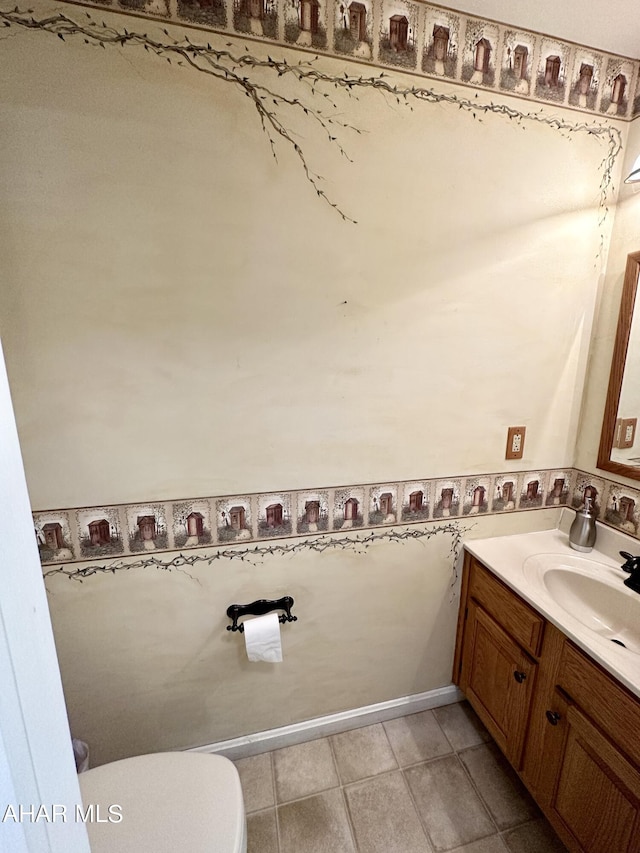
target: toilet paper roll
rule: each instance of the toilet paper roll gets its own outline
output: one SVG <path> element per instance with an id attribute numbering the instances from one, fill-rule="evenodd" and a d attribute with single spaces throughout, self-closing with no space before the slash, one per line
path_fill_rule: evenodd
<path id="1" fill-rule="evenodd" d="M 270 613 L 259 617 L 244 620 L 244 634 L 247 656 L 250 661 L 282 662 L 282 651 L 279 619 L 277 613 Z"/>

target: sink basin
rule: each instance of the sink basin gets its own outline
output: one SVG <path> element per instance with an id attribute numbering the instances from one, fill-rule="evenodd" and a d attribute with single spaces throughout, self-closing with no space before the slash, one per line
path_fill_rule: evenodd
<path id="1" fill-rule="evenodd" d="M 640 655 L 640 595 L 624 586 L 623 582 L 626 576 L 619 568 L 610 564 L 571 555 L 539 554 L 528 558 L 523 565 L 523 571 L 528 580 L 541 583 L 548 596 L 567 613 L 592 632 Z"/>

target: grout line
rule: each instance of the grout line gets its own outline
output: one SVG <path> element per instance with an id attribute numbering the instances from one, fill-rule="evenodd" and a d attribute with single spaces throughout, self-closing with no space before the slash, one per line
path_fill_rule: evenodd
<path id="1" fill-rule="evenodd" d="M 466 767 L 460 757 L 458 752 L 454 752 L 454 755 L 458 763 L 469 780 L 475 793 L 482 807 L 489 818 L 491 824 L 495 827 L 495 831 L 486 835 L 481 836 L 470 843 L 474 843 L 482 839 L 494 837 L 495 835 L 499 835 L 500 830 L 487 805 L 481 795 L 478 787 L 470 775 Z M 447 851 L 447 853 L 451 853 L 451 851 Z M 461 846 L 464 848 L 465 844 Z"/>
<path id="2" fill-rule="evenodd" d="M 393 747 L 393 743 L 389 737 L 385 725 L 385 721 L 382 721 L 381 724 L 386 738 L 390 748 L 393 756 L 399 769 L 402 771 L 403 769 L 400 762 L 398 757 Z M 395 719 L 401 719 L 400 717 Z"/>
<path id="3" fill-rule="evenodd" d="M 359 853 L 360 849 L 357 839 L 353 817 L 345 789 L 345 784 L 355 784 L 353 783 L 344 783 L 340 774 L 334 745 L 331 736 L 329 736 L 330 745 L 334 759 L 337 773 L 341 783 L 341 791 L 352 838 L 354 845 L 354 849 Z M 367 779 L 375 778 L 372 776 L 367 777 Z M 377 775 L 385 775 L 383 774 L 374 774 Z"/>
<path id="4" fill-rule="evenodd" d="M 489 812 L 493 821 L 497 827 L 497 822 L 491 813 L 488 804 L 485 802 L 480 785 L 476 783 L 471 773 L 466 766 L 464 762 L 460 759 L 461 763 L 470 779 L 473 786 L 486 808 Z M 459 752 L 462 753 L 469 752 L 484 747 L 494 745 L 498 751 L 500 755 L 504 757 L 502 753 L 493 740 L 472 746 L 466 747 Z M 524 798 L 532 801 L 539 818 L 542 814 L 540 808 L 522 782 L 516 774 L 517 779 L 524 791 Z M 527 817 L 509 827 L 502 828 L 498 827 L 498 832 L 508 831 L 531 822 L 537 819 L 536 817 Z M 506 772 L 504 775 L 507 781 L 511 782 Z M 503 772 L 499 765 L 497 765 L 501 773 Z M 515 786 L 516 793 L 519 793 Z"/>
<path id="5" fill-rule="evenodd" d="M 281 853 L 282 845 L 279 818 L 279 810 L 281 806 L 293 804 L 339 789 L 346 815 L 355 853 L 360 853 L 353 818 L 346 793 L 347 788 L 399 772 L 429 847 L 423 853 L 433 853 L 435 847 L 430 835 L 428 823 L 421 814 L 405 772 L 419 766 L 431 764 L 454 756 L 470 783 L 490 821 L 495 831 L 452 849 L 446 853 L 456 853 L 465 849 L 468 845 L 490 838 L 499 838 L 506 853 L 511 850 L 504 837 L 508 832 L 537 823 L 541 819 L 540 815 L 527 818 L 511 826 L 500 829 L 482 795 L 481 790 L 461 758 L 462 754 L 493 742 L 492 739 L 456 749 L 451 742 L 432 710 L 433 717 L 453 750 L 449 753 L 440 755 L 401 767 L 383 722 L 380 724 L 391 752 L 399 766 L 349 782 L 343 783 L 339 772 L 336 751 L 331 734 L 317 740 L 328 740 L 338 784 L 292 800 L 280 802 L 277 794 L 275 764 L 273 753 L 278 750 L 270 750 L 270 767 L 274 796 L 274 809 L 276 824 L 276 832 L 277 852 Z M 268 807 L 250 813 L 253 814 L 268 811 Z"/>
<path id="6" fill-rule="evenodd" d="M 339 784 L 324 788 L 323 788 L 308 794 L 288 800 L 285 800 L 276 804 L 276 808 L 283 806 L 287 806 L 304 801 L 323 794 L 329 791 L 333 791 L 339 788 L 344 787 Z"/>
<path id="7" fill-rule="evenodd" d="M 409 798 L 412 804 L 420 825 L 421 826 L 430 849 L 430 851 L 435 851 L 435 845 L 428 830 L 426 822 L 423 818 L 414 797 L 413 792 L 405 775 L 403 767 L 400 770 L 402 781 L 409 796 Z"/>
<path id="8" fill-rule="evenodd" d="M 276 782 L 275 763 L 273 755 L 273 751 L 269 752 L 270 758 L 270 762 L 274 801 L 274 810 L 276 826 L 276 837 L 277 853 L 280 853 L 281 847 L 281 843 L 279 819 L 278 800 Z"/>
<path id="9" fill-rule="evenodd" d="M 456 751 L 443 730 L 434 713 L 435 709 L 431 708 L 417 714 L 430 712 L 433 718 L 448 744 L 451 747 L 450 752 L 441 754 L 427 758 L 423 758 L 413 762 L 403 765 L 401 763 L 393 748 L 393 745 L 385 729 L 385 733 L 390 746 L 400 770 L 407 768 L 414 767 L 423 764 L 427 764 L 456 753 Z M 396 719 L 402 719 L 417 715 L 415 712 Z M 385 726 L 385 720 L 381 725 Z"/>
<path id="10" fill-rule="evenodd" d="M 481 839 L 478 839 L 478 841 L 496 838 L 496 837 L 502 842 L 503 846 L 503 851 L 497 851 L 497 853 L 510 853 L 510 849 L 500 833 L 485 836 Z M 446 851 L 446 853 L 464 853 L 465 850 L 468 849 L 469 845 L 464 844 L 450 850 Z M 477 842 L 470 842 L 471 846 Z M 496 853 L 496 851 L 492 851 L 492 853 Z"/>
<path id="11" fill-rule="evenodd" d="M 430 763 L 446 756 L 439 756 L 409 765 L 402 766 L 393 748 L 392 742 L 388 735 L 385 727 L 384 731 L 399 768 L 403 782 L 407 791 L 420 825 L 422 828 L 431 851 L 434 851 L 436 848 L 429 831 L 429 828 L 426 821 L 423 817 L 416 801 L 411 787 L 405 774 L 405 770 L 414 767 L 424 764 Z M 432 710 L 431 714 L 439 728 L 442 729 Z M 445 739 L 450 743 L 448 739 L 445 734 Z"/>
<path id="12" fill-rule="evenodd" d="M 508 851 L 511 853 L 512 849 L 505 837 L 507 833 L 517 829 L 520 829 L 529 825 L 540 824 L 546 824 L 554 835 L 560 845 L 562 850 L 566 853 L 569 853 L 569 851 L 558 836 L 555 830 L 548 821 L 546 817 L 542 814 L 537 818 L 530 819 L 527 821 L 516 826 L 510 827 L 500 831 L 500 837 Z M 455 851 L 451 851 L 451 853 L 455 853 Z"/>
<path id="13" fill-rule="evenodd" d="M 337 779 L 340 787 L 344 784 L 340 773 L 336 755 L 331 735 L 327 735 L 322 739 L 326 739 L 328 742 Z"/>
<path id="14" fill-rule="evenodd" d="M 397 767 L 382 772 L 357 779 L 342 785 L 341 787 L 346 788 L 354 787 L 363 783 L 367 783 L 373 780 L 394 774 L 401 773 L 403 768 Z"/>
<path id="15" fill-rule="evenodd" d="M 537 822 L 545 818 L 536 803 L 536 807 L 540 813 L 537 817 L 530 817 L 518 823 L 512 825 L 499 830 L 500 834 L 503 834 L 523 827 Z"/>
<path id="16" fill-rule="evenodd" d="M 477 785 L 470 772 L 458 753 L 455 754 L 465 774 L 469 780 L 477 796 L 488 815 L 491 822 L 496 828 L 496 833 L 499 833 L 501 830 L 496 821 L 487 804 L 482 796 L 479 786 Z M 462 753 L 467 750 L 461 750 Z"/>
<path id="17" fill-rule="evenodd" d="M 401 768 L 404 780 L 410 793 L 413 804 L 430 843 L 435 849 L 426 821 L 423 819 L 412 792 L 411 788 L 405 775 L 405 771 L 422 765 L 429 765 L 442 760 L 454 757 L 462 768 L 464 773 L 469 777 L 474 791 L 476 792 L 482 807 L 489 817 L 491 824 L 495 827 L 496 831 L 486 836 L 482 836 L 474 841 L 480 840 L 484 838 L 492 837 L 500 832 L 495 821 L 472 779 L 471 779 L 466 767 L 460 758 L 458 752 L 450 741 L 432 709 L 431 713 L 446 742 L 451 746 L 451 752 L 405 766 Z M 452 853 L 452 851 L 447 851 L 447 853 Z M 462 850 L 465 846 L 466 845 L 462 845 Z"/>
<path id="18" fill-rule="evenodd" d="M 354 826 L 345 791 L 343 786 L 340 786 L 340 792 L 351 837 L 354 849 L 358 853 L 360 849 L 357 840 Z"/>
<path id="19" fill-rule="evenodd" d="M 410 799 L 415 811 L 428 843 L 432 851 L 435 850 L 435 845 L 431 837 L 427 823 L 423 817 L 415 799 L 414 795 L 405 773 L 405 769 L 401 768 L 402 779 L 409 794 Z"/>
<path id="20" fill-rule="evenodd" d="M 454 745 L 448 737 L 435 712 L 436 708 L 432 709 L 432 714 L 434 719 L 446 741 L 450 746 L 452 752 L 457 754 L 457 750 L 456 750 Z"/>

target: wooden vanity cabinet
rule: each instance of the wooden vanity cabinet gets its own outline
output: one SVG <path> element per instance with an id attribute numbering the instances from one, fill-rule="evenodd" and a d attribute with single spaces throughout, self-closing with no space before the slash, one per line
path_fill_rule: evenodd
<path id="1" fill-rule="evenodd" d="M 482 565 L 476 558 L 466 553 L 453 677 L 570 851 L 586 853 L 640 853 L 640 701 Z"/>
<path id="2" fill-rule="evenodd" d="M 541 645 L 544 621 L 533 609 L 519 599 L 484 567 L 474 559 L 473 571 L 465 572 L 467 594 L 462 619 L 463 641 L 458 658 L 458 675 L 456 682 L 465 693 L 484 724 L 514 767 L 520 769 L 527 726 L 537 673 L 536 655 Z"/>
<path id="3" fill-rule="evenodd" d="M 640 849 L 640 775 L 637 769 L 621 751 L 590 719 L 582 710 L 559 690 L 550 703 L 556 722 L 550 726 L 551 732 L 547 739 L 541 778 L 542 785 L 547 794 L 539 804 L 569 849 L 596 853 L 600 851 L 618 851 L 622 853 L 638 853 Z"/>
<path id="4" fill-rule="evenodd" d="M 494 619 L 472 600 L 468 606 L 468 642 L 463 659 L 461 686 L 486 726 L 506 756 L 515 767 L 520 767 L 526 729 L 536 676 L 537 664 L 528 657 Z"/>

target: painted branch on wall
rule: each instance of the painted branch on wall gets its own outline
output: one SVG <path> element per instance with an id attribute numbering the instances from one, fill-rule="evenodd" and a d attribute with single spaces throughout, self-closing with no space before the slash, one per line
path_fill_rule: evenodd
<path id="1" fill-rule="evenodd" d="M 218 560 L 239 561 L 252 564 L 265 557 L 286 555 L 306 551 L 321 553 L 330 550 L 348 550 L 363 554 L 373 543 L 384 541 L 402 544 L 412 541 L 428 540 L 438 535 L 451 536 L 450 556 L 453 564 L 451 586 L 455 586 L 457 579 L 457 564 L 464 536 L 473 526 L 464 526 L 455 521 L 424 528 L 410 528 L 402 530 L 374 530 L 364 535 L 318 537 L 280 544 L 245 547 L 221 548 L 211 553 L 178 554 L 167 559 L 151 556 L 129 561 L 120 560 L 101 565 L 94 564 L 73 569 L 63 565 L 47 570 L 43 576 L 45 581 L 55 576 L 81 582 L 85 579 L 98 574 L 114 574 L 138 569 L 153 568 L 164 571 L 176 571 L 186 574 L 192 579 L 188 569 L 200 563 L 210 565 Z"/>
<path id="2" fill-rule="evenodd" d="M 361 129 L 337 118 L 333 111 L 339 109 L 338 98 L 342 95 L 357 99 L 359 92 L 374 91 L 388 102 L 405 106 L 412 110 L 415 104 L 444 104 L 465 112 L 475 119 L 494 114 L 524 127 L 530 123 L 542 124 L 568 138 L 575 134 L 587 134 L 607 148 L 600 165 L 601 175 L 599 190 L 600 226 L 608 214 L 607 200 L 613 189 L 613 170 L 622 146 L 621 132 L 607 124 L 568 121 L 542 111 L 523 112 L 505 104 L 479 101 L 477 94 L 471 99 L 421 86 L 402 86 L 386 71 L 373 76 L 328 73 L 320 69 L 318 58 L 291 63 L 284 59 L 254 57 L 245 46 L 244 52 L 232 52 L 233 42 L 227 42 L 224 50 L 216 48 L 209 43 L 197 43 L 185 35 L 177 40 L 164 28 L 157 37 L 96 21 L 88 11 L 78 20 L 61 13 L 36 18 L 32 10 L 22 11 L 16 6 L 12 11 L 0 9 L 0 22 L 7 28 L 48 33 L 63 41 L 69 38 L 82 39 L 86 45 L 105 49 L 113 47 L 142 49 L 173 65 L 206 75 L 220 83 L 230 84 L 251 101 L 273 153 L 277 160 L 276 142 L 280 141 L 296 154 L 305 177 L 321 200 L 328 204 L 346 221 L 356 223 L 323 189 L 323 177 L 313 170 L 287 119 L 289 109 L 314 125 L 343 156 L 350 160 L 338 134 L 345 131 L 361 134 Z M 292 79 L 300 89 L 300 96 L 288 95 L 278 83 Z"/>

